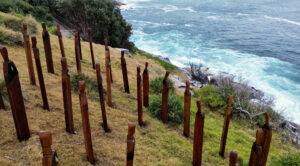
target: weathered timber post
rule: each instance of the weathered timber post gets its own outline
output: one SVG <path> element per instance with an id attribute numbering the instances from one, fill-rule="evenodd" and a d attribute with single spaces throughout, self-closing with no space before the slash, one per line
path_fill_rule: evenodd
<path id="1" fill-rule="evenodd" d="M 77 37 L 78 44 L 77 42 L 78 46 L 79 52 L 78 51 L 79 59 L 82 60 L 82 54 L 81 45 L 80 30 L 80 26 L 78 21 L 76 21 L 76 31 L 78 34 L 78 39 Z"/>
<path id="2" fill-rule="evenodd" d="M 85 140 L 85 144 L 87 156 L 88 161 L 92 164 L 95 164 L 95 161 L 93 151 L 91 134 L 90 127 L 88 109 L 88 105 L 87 96 L 85 92 L 85 82 L 83 81 L 79 81 L 79 90 L 80 94 L 79 95 L 81 111 L 82 119 L 82 123 L 84 136 Z"/>
<path id="3" fill-rule="evenodd" d="M 133 166 L 134 153 L 135 143 L 135 138 L 134 133 L 135 135 L 135 130 L 136 124 L 134 122 L 130 122 L 128 123 L 128 127 L 127 144 L 127 160 L 126 158 L 127 163 L 126 166 Z"/>
<path id="4" fill-rule="evenodd" d="M 32 47 L 34 55 L 36 66 L 38 76 L 38 80 L 39 80 L 41 94 L 43 102 L 43 108 L 49 111 L 49 106 L 47 96 L 44 80 L 41 64 L 40 60 L 40 56 L 39 49 L 37 47 L 37 41 L 35 36 L 32 36 L 31 39 L 32 43 Z"/>
<path id="5" fill-rule="evenodd" d="M 80 52 L 79 54 L 78 38 L 78 34 L 79 33 L 75 32 L 75 55 L 76 61 L 77 73 L 81 73 L 81 69 L 80 54 L 79 56 Z"/>
<path id="6" fill-rule="evenodd" d="M 52 56 L 51 44 L 50 40 L 50 36 L 47 30 L 46 29 L 46 25 L 43 21 L 42 25 L 43 29 L 42 35 L 44 47 L 45 55 L 46 57 L 47 69 L 49 73 L 54 73 L 53 61 Z"/>
<path id="7" fill-rule="evenodd" d="M 148 66 L 148 62 L 145 63 L 145 68 L 143 72 L 143 103 L 145 107 L 148 107 L 149 105 L 149 77 Z"/>
<path id="8" fill-rule="evenodd" d="M 263 127 L 262 126 L 263 133 L 264 131 L 264 136 L 263 151 L 261 161 L 261 165 L 264 166 L 266 165 L 269 151 L 271 141 L 272 137 L 272 127 L 269 123 L 270 119 L 270 117 L 269 113 L 266 113 L 265 116 L 266 121 Z"/>
<path id="9" fill-rule="evenodd" d="M 17 134 L 19 141 L 27 140 L 30 136 L 29 126 L 28 125 L 23 98 L 22 92 L 17 69 L 13 62 L 9 60 L 7 51 L 6 47 L 4 47 L 0 46 L 0 51 L 4 60 L 3 65 L 3 70 L 5 81 L 10 103 L 14 121 Z"/>
<path id="10" fill-rule="evenodd" d="M 106 39 L 104 39 L 105 43 L 105 50 L 108 51 L 108 55 L 110 64 L 109 69 L 110 69 L 111 83 L 113 83 L 112 73 L 111 64 L 110 51 L 108 47 L 108 40 Z"/>
<path id="11" fill-rule="evenodd" d="M 203 142 L 203 138 L 204 132 L 203 134 L 204 126 L 204 122 L 205 116 L 203 112 L 202 114 L 201 105 L 201 101 L 197 101 L 197 106 L 198 110 L 196 114 L 195 121 L 194 132 L 194 136 L 193 153 L 193 166 L 201 166 L 202 160 L 202 156 Z"/>
<path id="12" fill-rule="evenodd" d="M 230 153 L 230 157 L 229 166 L 237 166 L 237 160 L 238 156 L 237 152 L 231 151 Z"/>
<path id="13" fill-rule="evenodd" d="M 102 114 L 103 126 L 105 132 L 109 132 L 111 131 L 108 126 L 107 122 L 106 111 L 104 99 L 104 94 L 102 93 L 104 93 L 102 81 L 102 78 L 100 70 L 100 64 L 98 63 L 97 62 L 95 66 L 96 68 L 96 74 L 98 86 L 99 97 L 100 101 L 101 110 Z"/>
<path id="14" fill-rule="evenodd" d="M 170 73 L 171 72 L 167 71 L 164 78 L 163 82 L 162 95 L 162 102 L 161 117 L 161 121 L 162 119 L 163 123 L 166 123 L 167 121 L 167 115 L 168 99 L 169 85 L 168 81 L 168 77 Z"/>
<path id="15" fill-rule="evenodd" d="M 264 134 L 262 129 L 258 129 L 260 130 L 257 130 L 256 135 L 256 140 L 253 144 L 251 151 L 251 153 L 249 162 L 249 166 L 261 166 L 261 161 L 263 150 L 263 144 L 264 138 Z"/>
<path id="16" fill-rule="evenodd" d="M 140 73 L 140 68 L 138 65 L 137 70 L 137 98 L 138 114 L 138 122 L 140 126 L 143 126 L 144 125 L 143 118 L 142 105 L 143 107 L 142 102 L 142 94 L 141 79 L 142 79 Z"/>
<path id="17" fill-rule="evenodd" d="M 184 132 L 184 136 L 189 137 L 190 135 L 190 115 L 191 99 L 190 87 L 190 83 L 187 79 L 186 84 L 186 88 L 184 94 Z"/>
<path id="18" fill-rule="evenodd" d="M 61 57 L 62 73 L 62 89 L 63 95 L 64 109 L 65 119 L 66 131 L 73 134 L 75 133 L 74 130 L 74 126 L 72 108 L 72 99 L 71 90 L 70 75 L 67 64 L 67 60 L 66 57 Z"/>
<path id="19" fill-rule="evenodd" d="M 1 91 L 0 94 L 0 109 L 4 109 L 5 110 L 6 109 L 2 96 Z"/>
<path id="20" fill-rule="evenodd" d="M 112 102 L 111 87 L 111 81 L 110 68 L 109 53 L 106 49 L 105 53 L 105 57 L 106 73 L 107 89 L 107 103 L 109 107 L 112 107 Z"/>
<path id="21" fill-rule="evenodd" d="M 94 70 L 95 68 L 95 64 L 94 55 L 92 43 L 92 33 L 90 28 L 88 28 L 88 33 L 90 46 L 91 56 L 92 62 L 92 66 Z"/>
<path id="22" fill-rule="evenodd" d="M 50 132 L 41 132 L 39 133 L 39 137 L 41 144 L 43 153 L 43 157 L 42 164 L 44 166 L 53 166 L 58 165 L 58 159 L 56 151 L 51 149 L 52 141 L 52 136 Z"/>
<path id="23" fill-rule="evenodd" d="M 227 138 L 229 126 L 231 113 L 232 111 L 232 106 L 231 108 L 232 100 L 232 96 L 229 96 L 228 109 L 227 107 L 226 115 L 224 119 L 224 124 L 223 128 L 221 141 L 219 155 L 224 158 L 225 158 L 225 150 Z"/>
<path id="24" fill-rule="evenodd" d="M 57 34 L 59 41 L 60 48 L 62 57 L 65 57 L 64 45 L 63 44 L 62 35 L 60 30 L 60 26 L 61 25 L 57 24 Z"/>
<path id="25" fill-rule="evenodd" d="M 130 92 L 128 80 L 127 70 L 125 57 L 124 56 L 124 51 L 121 51 L 121 64 L 123 79 L 123 81 L 125 92 L 129 94 Z"/>

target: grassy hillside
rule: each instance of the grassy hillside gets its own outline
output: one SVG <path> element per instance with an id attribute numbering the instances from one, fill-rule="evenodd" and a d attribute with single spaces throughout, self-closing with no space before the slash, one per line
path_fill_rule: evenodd
<path id="1" fill-rule="evenodd" d="M 38 136 L 39 131 L 51 131 L 53 140 L 52 148 L 57 150 L 60 165 L 89 165 L 86 159 L 85 147 L 84 147 L 79 100 L 77 93 L 72 93 L 74 122 L 76 133 L 75 135 L 69 134 L 65 131 L 65 126 L 61 84 L 61 69 L 60 58 L 61 56 L 57 36 L 51 36 L 53 58 L 56 74 L 47 74 L 46 64 L 42 41 L 41 33 L 37 36 L 38 44 L 41 55 L 41 60 L 50 108 L 50 112 L 46 111 L 42 109 L 42 101 L 39 86 L 30 86 L 24 48 L 19 46 L 6 46 L 9 54 L 9 58 L 14 61 L 18 69 L 25 103 L 27 116 L 31 133 L 31 137 L 28 141 L 18 142 L 16 135 L 12 114 L 10 109 L 5 110 L 0 110 L 0 165 L 41 165 L 42 157 L 40 142 Z M 146 61 L 150 63 L 149 67 L 150 79 L 164 74 L 165 70 L 158 62 L 152 59 L 148 59 L 144 56 L 135 55 L 130 58 L 126 56 L 130 87 L 131 94 L 124 93 L 120 63 L 120 52 L 111 48 L 112 70 L 114 82 L 112 86 L 113 102 L 114 108 L 107 107 L 107 113 L 108 123 L 112 129 L 112 133 L 105 133 L 100 125 L 102 121 L 101 112 L 99 101 L 89 98 L 89 113 L 93 145 L 94 153 L 97 160 L 97 165 L 124 165 L 126 161 L 126 147 L 127 125 L 129 121 L 137 121 L 136 84 L 136 68 L 139 64 L 143 68 Z M 144 120 L 150 121 L 151 125 L 146 128 L 136 127 L 136 144 L 134 160 L 135 165 L 191 165 L 192 159 L 192 147 L 193 143 L 192 138 L 185 138 L 182 134 L 182 125 L 176 126 L 169 124 L 164 124 L 160 121 L 150 116 L 146 109 L 144 109 Z M 206 114 L 204 136 L 203 159 L 203 165 L 228 165 L 228 153 L 232 150 L 238 151 L 239 156 L 239 160 L 243 165 L 247 165 L 249 158 L 252 144 L 255 139 L 255 133 L 258 127 L 250 125 L 247 121 L 240 120 L 233 118 L 231 122 L 229 132 L 226 150 L 226 159 L 222 159 L 218 155 L 219 146 L 223 124 L 223 116 L 204 107 L 204 113 Z M 283 153 L 290 152 L 296 153 L 300 151 L 288 143 L 282 143 L 278 134 L 274 133 L 268 160 L 268 165 L 273 165 Z M 88 42 L 82 42 L 82 50 L 83 54 L 82 69 L 83 73 L 96 81 L 96 76 L 95 72 L 92 68 Z M 71 75 L 76 73 L 76 68 L 74 48 L 74 39 L 63 38 L 66 54 Z M 94 44 L 94 51 L 96 62 L 100 63 L 102 72 L 102 76 L 105 80 L 104 52 L 104 46 L 96 44 Z M 191 132 L 193 130 L 196 108 L 196 99 L 192 98 Z M 184 95 L 182 91 L 177 90 L 177 93 Z M 4 104 L 9 105 L 7 98 Z M 3 73 L 0 78 L 3 80 Z M 104 85 L 106 88 L 106 84 L 104 80 Z"/>

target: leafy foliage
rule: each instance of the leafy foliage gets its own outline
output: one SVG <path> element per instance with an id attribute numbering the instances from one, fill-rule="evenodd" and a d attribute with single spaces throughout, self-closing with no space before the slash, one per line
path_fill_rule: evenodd
<path id="1" fill-rule="evenodd" d="M 213 108 L 218 108 L 223 106 L 226 105 L 226 100 L 220 96 L 215 88 L 209 85 L 204 87 L 199 90 L 195 91 L 194 96 L 198 98 L 201 97 L 201 101 L 205 104 Z"/>
<path id="2" fill-rule="evenodd" d="M 156 77 L 155 79 L 151 80 L 150 81 L 150 85 L 149 83 L 150 89 L 150 93 L 155 94 L 161 94 L 162 90 L 163 82 L 164 77 Z M 169 86 L 169 93 L 173 93 L 175 90 L 173 82 L 169 79 L 168 78 Z"/>
<path id="3" fill-rule="evenodd" d="M 0 42 L 1 44 L 12 45 L 21 45 L 19 46 L 23 45 L 23 37 L 21 33 L 20 32 L 16 32 L 12 30 L 6 28 L 2 26 L 0 26 Z"/>
<path id="4" fill-rule="evenodd" d="M 278 161 L 278 164 L 284 166 L 300 166 L 300 154 L 287 153 L 283 155 L 282 155 Z"/>

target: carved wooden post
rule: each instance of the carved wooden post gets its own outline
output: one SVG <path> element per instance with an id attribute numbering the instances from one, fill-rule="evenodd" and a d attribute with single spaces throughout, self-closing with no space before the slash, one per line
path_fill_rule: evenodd
<path id="1" fill-rule="evenodd" d="M 42 162 L 43 166 L 53 166 L 58 165 L 58 159 L 56 151 L 51 149 L 52 141 L 52 136 L 50 132 L 40 132 L 39 134 L 39 138 L 41 143 L 43 154 L 43 158 Z"/>
<path id="2" fill-rule="evenodd" d="M 65 53 L 64 48 L 62 37 L 60 29 L 60 25 L 58 23 L 57 25 L 57 33 L 59 41 L 60 48 L 62 57 L 65 57 Z"/>
<path id="3" fill-rule="evenodd" d="M 225 150 L 227 138 L 228 130 L 229 128 L 230 118 L 232 110 L 231 103 L 232 105 L 232 96 L 229 96 L 228 109 L 227 107 L 226 115 L 224 119 L 224 124 L 223 128 L 221 141 L 219 155 L 224 158 L 225 156 Z"/>
<path id="4" fill-rule="evenodd" d="M 102 78 L 100 70 L 100 64 L 98 63 L 97 62 L 95 66 L 96 68 L 96 74 L 98 86 L 99 97 L 100 101 L 101 110 L 102 114 L 103 126 L 105 132 L 110 132 L 110 130 L 107 123 L 106 112 L 105 104 L 104 100 L 104 96 L 103 91 L 104 93 L 102 82 Z"/>
<path id="5" fill-rule="evenodd" d="M 253 144 L 251 151 L 250 159 L 249 164 L 249 166 L 261 166 L 260 164 L 263 151 L 263 144 L 264 138 L 264 134 L 262 129 L 258 129 L 260 130 L 257 130 L 256 135 L 256 140 Z"/>
<path id="6" fill-rule="evenodd" d="M 73 134 L 75 133 L 74 130 L 73 116 L 72 109 L 72 98 L 71 91 L 70 74 L 67 65 L 67 61 L 66 57 L 61 57 L 62 73 L 62 89 L 63 95 L 64 109 L 65 117 L 66 131 Z"/>
<path id="7" fill-rule="evenodd" d="M 124 56 L 124 51 L 121 51 L 121 65 L 123 77 L 123 80 L 125 92 L 129 94 L 130 92 L 128 80 L 127 70 L 125 57 Z"/>
<path id="8" fill-rule="evenodd" d="M 92 66 L 94 70 L 95 68 L 94 53 L 93 51 L 92 40 L 92 34 L 90 33 L 92 33 L 90 28 L 88 28 L 88 33 L 90 46 L 91 56 L 92 62 Z"/>
<path id="9" fill-rule="evenodd" d="M 95 164 L 95 161 L 93 151 L 91 134 L 90 127 L 88 109 L 88 105 L 87 96 L 85 92 L 85 82 L 83 81 L 79 81 L 79 89 L 80 93 L 79 95 L 81 111 L 82 119 L 83 132 L 84 134 L 86 151 L 88 160 L 91 164 Z"/>
<path id="10" fill-rule="evenodd" d="M 202 156 L 203 140 L 203 136 L 204 122 L 205 116 L 203 112 L 202 114 L 201 105 L 201 101 L 197 101 L 197 104 L 198 110 L 196 114 L 195 121 L 194 132 L 194 136 L 193 153 L 193 166 L 201 166 L 202 160 Z"/>
<path id="11" fill-rule="evenodd" d="M 168 96 L 169 86 L 168 81 L 169 71 L 167 71 L 164 78 L 163 82 L 162 95 L 162 102 L 161 117 L 162 120 L 165 124 L 167 121 L 167 114 L 168 100 Z"/>
<path id="12" fill-rule="evenodd" d="M 29 39 L 29 35 L 27 31 L 27 23 L 23 23 L 23 34 L 24 44 L 25 52 L 27 61 L 29 76 L 31 86 L 32 85 L 36 85 L 35 75 L 33 66 L 31 50 Z"/>
<path id="13" fill-rule="evenodd" d="M 110 51 L 108 47 L 108 40 L 106 39 L 104 39 L 105 43 L 105 50 L 108 51 L 108 55 L 110 64 L 109 69 L 110 69 L 111 83 L 113 83 L 112 73 L 111 64 Z"/>
<path id="14" fill-rule="evenodd" d="M 1 91 L 0 94 L 0 109 L 6 109 L 2 96 Z"/>
<path id="15" fill-rule="evenodd" d="M 149 105 L 149 77 L 148 66 L 148 62 L 145 63 L 145 68 L 143 74 L 143 103 L 145 107 L 148 107 Z"/>
<path id="16" fill-rule="evenodd" d="M 77 73 L 81 73 L 81 69 L 80 54 L 79 56 L 80 52 L 79 54 L 78 38 L 78 34 L 79 33 L 75 32 L 75 55 L 76 61 Z"/>
<path id="17" fill-rule="evenodd" d="M 137 70 L 137 98 L 138 114 L 138 122 L 140 126 L 143 126 L 144 125 L 143 120 L 142 104 L 142 94 L 141 79 L 142 79 L 140 73 L 140 68 L 138 65 Z"/>
<path id="18" fill-rule="evenodd" d="M 82 59 L 82 54 L 81 45 L 80 30 L 79 22 L 77 20 L 76 23 L 76 31 L 78 34 L 78 39 L 77 37 L 78 44 L 77 42 L 79 51 L 78 54 L 81 61 Z"/>
<path id="19" fill-rule="evenodd" d="M 263 151 L 261 161 L 261 165 L 264 166 L 266 165 L 269 151 L 271 141 L 272 137 L 272 127 L 269 123 L 270 119 L 270 117 L 269 113 L 266 113 L 265 116 L 266 121 L 263 127 L 262 128 L 262 129 L 264 133 L 264 134 Z"/>
<path id="20" fill-rule="evenodd" d="M 50 36 L 47 30 L 46 29 L 46 24 L 43 22 L 42 24 L 43 30 L 42 34 L 44 47 L 45 55 L 46 57 L 47 69 L 49 73 L 54 73 L 53 61 L 52 57 L 52 53 L 50 40 Z"/>
<path id="21" fill-rule="evenodd" d="M 229 166 L 237 166 L 237 160 L 238 156 L 237 152 L 231 151 L 230 153 L 230 157 Z"/>
<path id="22" fill-rule="evenodd" d="M 130 122 L 128 123 L 128 127 L 127 144 L 127 160 L 126 158 L 127 163 L 126 166 L 133 166 L 134 153 L 135 143 L 135 135 L 134 137 L 135 132 L 135 128 L 136 124 L 134 122 Z"/>
<path id="23" fill-rule="evenodd" d="M 105 57 L 106 73 L 107 89 L 107 103 L 109 107 L 112 107 L 112 103 L 111 88 L 111 81 L 110 68 L 109 53 L 106 49 L 105 53 Z"/>
<path id="24" fill-rule="evenodd" d="M 6 47 L 4 47 L 0 46 L 0 51 L 4 60 L 3 65 L 3 71 L 7 90 L 9 97 L 12 112 L 16 130 L 19 141 L 27 140 L 30 137 L 30 133 L 27 120 L 23 98 L 22 92 L 17 69 L 13 62 L 9 60 L 7 51 Z"/>
<path id="25" fill-rule="evenodd" d="M 41 64 L 40 59 L 39 49 L 37 47 L 37 41 L 35 36 L 32 36 L 31 39 L 32 43 L 32 47 L 34 55 L 36 66 L 38 76 L 38 80 L 39 80 L 41 94 L 43 102 L 43 108 L 49 111 L 49 106 L 47 96 L 44 80 Z"/>
<path id="26" fill-rule="evenodd" d="M 184 93 L 184 136 L 189 137 L 190 135 L 190 115 L 191 99 L 190 87 L 190 83 L 187 79 L 186 84 L 186 89 Z"/>

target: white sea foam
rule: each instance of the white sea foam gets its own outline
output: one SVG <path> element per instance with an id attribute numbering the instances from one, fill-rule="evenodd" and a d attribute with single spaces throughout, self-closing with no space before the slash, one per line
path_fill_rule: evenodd
<path id="1" fill-rule="evenodd" d="M 283 18 L 275 17 L 273 17 L 265 15 L 264 18 L 274 20 L 281 22 L 289 23 L 292 24 L 300 26 L 300 22 L 295 21 Z"/>
<path id="2" fill-rule="evenodd" d="M 192 7 L 180 8 L 176 6 L 172 5 L 168 5 L 166 6 L 162 8 L 161 8 L 164 12 L 168 13 L 166 12 L 172 12 L 181 10 L 182 11 L 188 11 L 193 13 L 196 12 Z"/>

